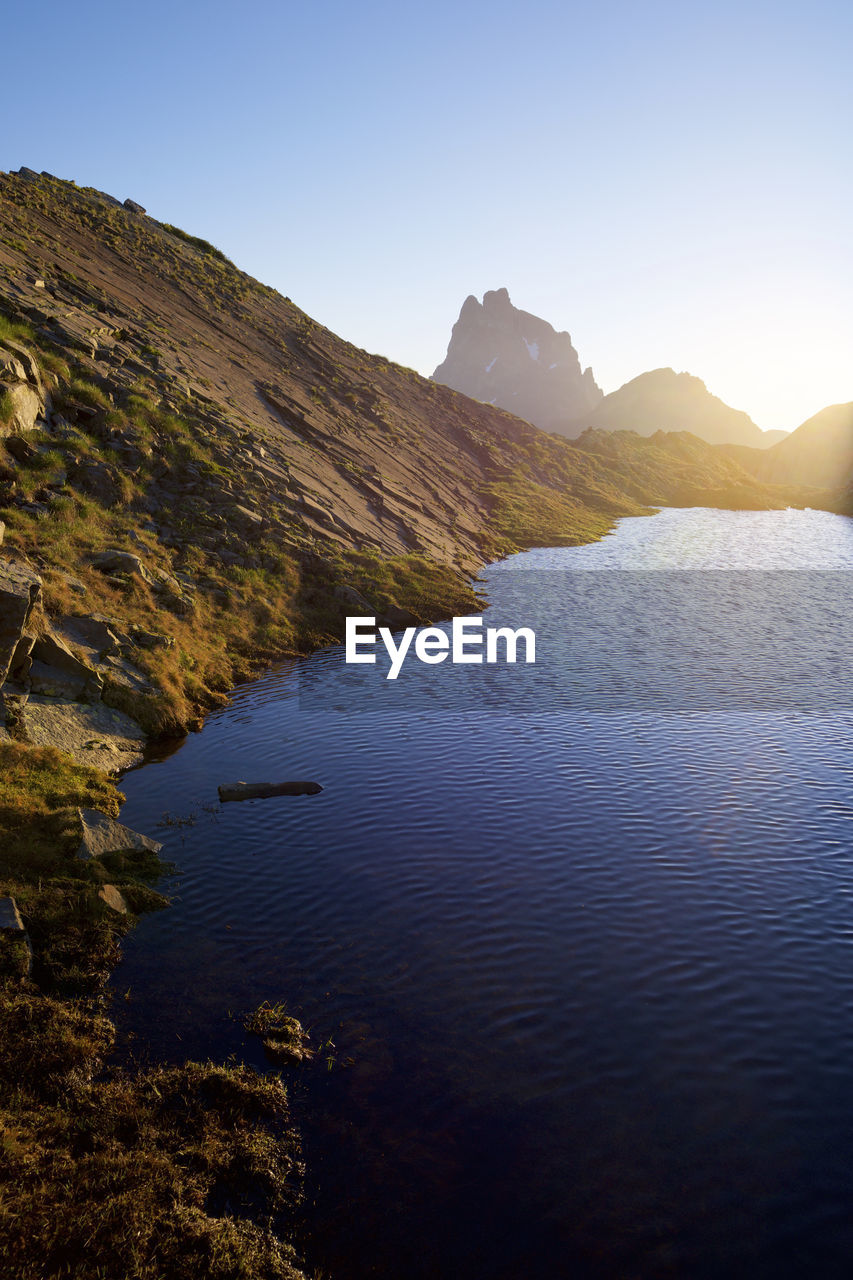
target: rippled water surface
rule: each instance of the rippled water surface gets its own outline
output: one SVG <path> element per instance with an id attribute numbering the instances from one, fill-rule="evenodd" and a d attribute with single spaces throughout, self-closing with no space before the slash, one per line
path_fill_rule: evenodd
<path id="1" fill-rule="evenodd" d="M 330 1059 L 294 1074 L 291 1093 L 305 1134 L 315 1258 L 335 1280 L 443 1278 L 848 1276 L 853 1262 L 853 720 L 850 709 L 694 712 L 461 709 L 306 710 L 298 695 L 301 664 L 293 663 L 246 687 L 175 754 L 126 776 L 124 821 L 150 831 L 169 812 L 173 823 L 156 832 L 181 870 L 172 910 L 144 919 L 128 941 L 116 980 L 124 1021 L 142 1056 L 262 1056 L 229 1013 L 286 998 Z M 819 512 L 666 511 L 653 518 L 624 520 L 614 535 L 590 547 L 529 552 L 486 574 L 496 610 L 512 569 L 853 569 L 853 521 Z M 322 795 L 219 806 L 217 782 L 286 777 L 317 778 Z M 326 651 L 307 660 L 312 672 L 332 671 L 338 655 Z M 533 589 L 559 575 L 530 574 Z"/>

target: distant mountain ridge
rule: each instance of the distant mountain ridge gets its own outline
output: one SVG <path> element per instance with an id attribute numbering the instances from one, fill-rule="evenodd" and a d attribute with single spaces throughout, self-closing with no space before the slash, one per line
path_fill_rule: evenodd
<path id="1" fill-rule="evenodd" d="M 848 513 L 853 512 L 853 402 L 828 406 L 814 415 L 770 449 L 758 451 L 744 448 L 730 448 L 725 451 L 761 482 L 776 485 L 795 483 L 833 491 L 839 496 L 830 506 Z"/>
<path id="2" fill-rule="evenodd" d="M 563 423 L 590 411 L 604 395 L 595 382 L 591 368 L 583 369 L 568 332 L 557 332 L 549 322 L 513 306 L 506 288 L 485 292 L 482 304 L 472 295 L 465 300 L 453 329 L 445 360 L 434 370 L 433 379 L 478 400 L 501 407 L 547 431 L 560 430 Z"/>
<path id="3" fill-rule="evenodd" d="M 712 394 L 701 379 L 686 372 L 676 373 L 672 368 L 661 368 L 641 374 L 612 393 L 603 397 L 593 409 L 565 428 L 564 433 L 576 437 L 588 428 L 634 431 L 643 436 L 650 436 L 659 431 L 688 431 L 709 443 L 745 445 L 765 450 L 788 434 L 780 431 L 763 432 L 745 412 L 734 409 Z"/>
<path id="4" fill-rule="evenodd" d="M 501 407 L 547 431 L 577 439 L 587 428 L 634 432 L 647 437 L 661 431 L 689 431 L 711 444 L 730 444 L 766 449 L 787 436 L 783 431 L 762 431 L 746 413 L 732 408 L 710 392 L 700 378 L 665 367 L 642 374 L 605 396 L 596 383 L 591 368 L 583 369 L 568 332 L 557 332 L 548 321 L 513 306 L 506 287 L 484 293 L 482 304 L 472 295 L 465 300 L 453 329 L 445 360 L 434 370 L 433 379 L 482 402 Z"/>

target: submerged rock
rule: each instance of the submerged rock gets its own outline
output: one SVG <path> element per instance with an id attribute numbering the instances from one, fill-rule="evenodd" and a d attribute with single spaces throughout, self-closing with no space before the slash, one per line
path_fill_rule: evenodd
<path id="1" fill-rule="evenodd" d="M 255 783 L 239 782 L 223 784 L 218 787 L 220 802 L 237 801 L 286 795 L 316 795 L 323 790 L 322 784 L 312 781 L 289 781 L 278 783 L 263 782 Z"/>

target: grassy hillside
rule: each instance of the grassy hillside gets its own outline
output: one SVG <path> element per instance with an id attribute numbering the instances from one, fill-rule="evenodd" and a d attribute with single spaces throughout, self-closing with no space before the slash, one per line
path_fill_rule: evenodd
<path id="1" fill-rule="evenodd" d="M 727 449 L 725 453 L 762 483 L 808 485 L 819 492 L 814 505 L 850 512 L 849 496 L 853 480 L 853 402 L 830 406 L 811 417 L 783 440 L 767 451 Z M 846 495 L 849 505 L 843 504 Z"/>

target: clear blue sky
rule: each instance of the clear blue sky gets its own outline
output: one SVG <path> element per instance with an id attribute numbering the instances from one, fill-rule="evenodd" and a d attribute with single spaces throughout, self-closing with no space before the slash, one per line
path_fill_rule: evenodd
<path id="1" fill-rule="evenodd" d="M 853 399 L 853 5 L 825 0 L 699 4 L 600 0 L 596 3 L 436 2 L 429 5 L 323 2 L 153 3 L 137 7 L 81 2 L 17 7 L 4 60 L 4 170 L 26 165 L 142 202 L 154 216 L 212 240 L 242 266 L 351 341 L 429 374 L 441 358 L 466 295 L 506 285 L 515 304 L 565 328 L 606 392 L 649 368 L 667 365 L 702 376 L 711 390 L 767 427 L 793 427 L 826 404 Z"/>

